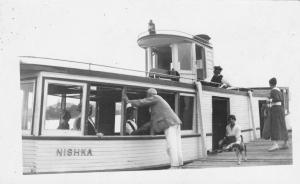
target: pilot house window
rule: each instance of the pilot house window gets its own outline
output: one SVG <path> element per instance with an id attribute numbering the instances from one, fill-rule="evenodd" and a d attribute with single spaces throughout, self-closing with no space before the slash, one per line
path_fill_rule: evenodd
<path id="1" fill-rule="evenodd" d="M 171 47 L 169 46 L 163 46 L 165 47 L 161 47 L 153 48 L 153 60 L 155 64 L 155 68 L 167 70 L 171 70 L 172 56 Z"/>
<path id="2" fill-rule="evenodd" d="M 180 63 L 180 69 L 183 70 L 190 70 L 192 69 L 191 60 L 192 60 L 191 55 L 191 44 L 178 44 L 178 59 Z"/>

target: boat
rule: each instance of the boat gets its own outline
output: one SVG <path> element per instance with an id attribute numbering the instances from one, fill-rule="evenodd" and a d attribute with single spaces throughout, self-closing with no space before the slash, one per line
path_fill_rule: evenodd
<path id="1" fill-rule="evenodd" d="M 234 114 L 241 128 L 245 143 L 260 138 L 263 125 L 263 119 L 262 108 L 268 98 L 270 88 L 221 88 L 215 83 L 210 82 L 214 68 L 213 49 L 209 35 L 201 34 L 196 36 L 181 32 L 157 30 L 153 32 L 145 32 L 139 35 L 137 43 L 145 52 L 145 70 L 141 71 L 142 76 L 123 74 L 116 72 L 111 72 L 105 69 L 100 70 L 96 67 L 108 68 L 110 67 L 81 61 L 72 61 L 60 59 L 31 56 L 20 56 L 20 82 L 22 97 L 22 136 L 23 158 L 23 174 L 112 171 L 122 171 L 164 168 L 169 166 L 169 161 L 165 148 L 165 138 L 163 134 L 150 135 L 146 133 L 134 135 L 126 134 L 126 105 L 121 96 L 126 93 L 130 99 L 144 98 L 146 90 L 151 87 L 157 89 L 159 95 L 163 97 L 182 120 L 181 128 L 184 163 L 205 158 L 218 147 L 218 141 L 225 136 L 226 119 L 229 114 Z M 137 126 L 141 127 L 149 121 L 149 111 L 145 106 L 133 110 Z M 288 114 L 289 88 L 281 87 L 284 97 L 284 106 L 286 114 Z M 68 126 L 60 126 L 67 116 Z M 60 63 L 69 63 L 69 66 L 58 66 Z M 128 74 L 134 71 L 124 69 Z M 51 61 L 54 65 L 44 64 Z M 74 67 L 78 64 L 82 67 Z"/>

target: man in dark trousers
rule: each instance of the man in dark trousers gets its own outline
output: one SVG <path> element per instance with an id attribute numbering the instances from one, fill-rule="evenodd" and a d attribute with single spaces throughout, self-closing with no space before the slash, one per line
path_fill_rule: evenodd
<path id="1" fill-rule="evenodd" d="M 129 103 L 136 107 L 149 106 L 151 115 L 151 134 L 160 132 L 164 131 L 166 137 L 167 145 L 167 152 L 170 158 L 171 165 L 171 169 L 180 168 L 183 164 L 183 159 L 181 145 L 181 137 L 180 126 L 181 122 L 179 118 L 169 105 L 161 96 L 157 95 L 157 91 L 153 88 L 147 89 L 147 97 L 143 99 L 131 100 L 130 101 L 126 95 L 122 96 L 126 103 Z"/>

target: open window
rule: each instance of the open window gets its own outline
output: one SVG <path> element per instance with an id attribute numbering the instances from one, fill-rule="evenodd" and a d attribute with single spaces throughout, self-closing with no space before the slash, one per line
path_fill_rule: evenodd
<path id="1" fill-rule="evenodd" d="M 42 135 L 83 135 L 83 127 L 85 116 L 86 87 L 85 83 L 72 82 L 55 80 L 45 80 L 43 107 L 42 133 Z"/>
<path id="2" fill-rule="evenodd" d="M 139 132 L 136 134 L 134 135 L 150 135 L 150 130 L 149 128 L 145 128 L 141 130 L 141 127 L 147 126 L 146 124 L 150 122 L 150 118 L 151 118 L 150 114 L 149 107 L 145 106 L 146 107 L 138 107 L 134 108 L 132 113 L 128 112 L 127 114 L 128 108 L 127 106 L 127 108 L 125 116 L 125 122 L 128 123 L 126 122 L 130 119 L 129 114 L 132 114 L 132 120 L 133 118 L 135 122 L 133 122 L 137 125 L 137 129 L 139 129 Z M 128 88 L 126 92 L 127 95 L 129 99 L 141 99 L 146 97 L 146 89 L 140 89 L 132 88 Z M 126 125 L 126 126 L 129 127 L 124 130 L 127 131 L 131 128 Z M 128 134 L 132 133 L 130 132 L 126 132 L 125 135 Z"/>
<path id="3" fill-rule="evenodd" d="M 160 69 L 166 70 L 169 71 L 171 70 L 172 56 L 171 47 L 167 45 L 168 46 L 164 46 L 153 48 L 153 55 L 152 53 L 154 64 L 155 62 L 155 68 Z"/>
<path id="4" fill-rule="evenodd" d="M 21 84 L 21 95 L 22 101 L 21 99 L 22 105 L 22 115 L 21 119 L 22 123 L 22 134 L 25 135 L 30 135 L 32 130 L 33 121 L 34 111 L 34 107 L 35 85 L 35 81 L 33 80 L 30 80 L 26 81 L 22 81 Z"/>
<path id="5" fill-rule="evenodd" d="M 122 120 L 121 115 L 122 117 L 121 111 L 122 107 L 122 87 L 105 85 L 99 84 L 93 84 L 90 86 L 89 103 L 91 109 L 92 107 L 91 118 L 89 115 L 88 119 L 92 122 L 86 122 L 89 123 L 93 123 L 97 133 L 101 133 L 105 136 L 106 135 L 120 135 L 121 133 Z M 92 133 L 87 132 L 86 135 L 94 135 L 93 131 Z M 92 116 L 94 112 L 94 117 Z"/>
<path id="6" fill-rule="evenodd" d="M 195 121 L 195 117 L 196 119 L 194 108 L 195 110 L 195 95 L 193 94 L 180 94 L 179 97 L 179 118 L 180 118 L 182 122 L 181 129 L 183 131 L 192 133 L 194 129 Z"/>

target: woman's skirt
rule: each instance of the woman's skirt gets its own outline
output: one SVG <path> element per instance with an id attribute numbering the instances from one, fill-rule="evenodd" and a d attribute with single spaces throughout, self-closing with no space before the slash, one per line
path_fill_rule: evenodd
<path id="1" fill-rule="evenodd" d="M 272 106 L 270 110 L 269 131 L 271 140 L 288 140 L 288 134 L 285 121 L 284 109 L 280 106 L 274 105 L 276 106 Z"/>

